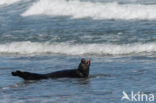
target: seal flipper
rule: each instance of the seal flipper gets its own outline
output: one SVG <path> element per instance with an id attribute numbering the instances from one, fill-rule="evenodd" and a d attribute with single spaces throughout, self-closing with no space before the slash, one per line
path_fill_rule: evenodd
<path id="1" fill-rule="evenodd" d="M 46 79 L 47 77 L 45 75 L 41 74 L 32 73 L 26 72 L 22 72 L 18 70 L 16 72 L 12 72 L 13 77 L 14 76 L 18 76 L 24 79 L 25 80 L 35 80 Z"/>
<path id="2" fill-rule="evenodd" d="M 12 75 L 15 76 L 19 76 L 21 73 L 21 71 L 17 70 L 16 72 L 12 72 Z"/>

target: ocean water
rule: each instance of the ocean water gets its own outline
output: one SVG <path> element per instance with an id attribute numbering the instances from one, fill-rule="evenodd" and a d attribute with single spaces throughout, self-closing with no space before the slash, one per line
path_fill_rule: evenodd
<path id="1" fill-rule="evenodd" d="M 152 94 L 156 95 L 156 17 L 156 0 L 1 0 L 0 3 L 0 82 L 0 103 L 131 103 L 127 100 L 122 101 L 121 99 L 123 95 L 122 92 L 125 91 L 129 96 L 132 91 L 136 93 L 140 91 L 147 94 L 153 93 Z M 39 73 L 47 73 L 59 70 L 77 68 L 81 58 L 91 59 L 90 75 L 88 79 L 74 79 L 70 78 L 52 79 L 36 81 L 25 81 L 20 78 L 11 76 L 11 72 L 18 70 Z M 147 103 L 148 101 L 142 101 Z"/>

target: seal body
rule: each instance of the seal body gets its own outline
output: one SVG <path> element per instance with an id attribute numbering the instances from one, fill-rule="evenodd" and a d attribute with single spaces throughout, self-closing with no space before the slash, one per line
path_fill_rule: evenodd
<path id="1" fill-rule="evenodd" d="M 28 72 L 23 72 L 18 70 L 14 72 L 12 72 L 13 77 L 14 76 L 17 76 L 23 78 L 25 80 L 38 80 L 42 79 L 55 78 L 87 78 L 89 74 L 90 60 L 86 61 L 85 59 L 81 59 L 81 61 L 77 69 L 63 70 L 49 73 L 45 74 L 32 73 Z"/>

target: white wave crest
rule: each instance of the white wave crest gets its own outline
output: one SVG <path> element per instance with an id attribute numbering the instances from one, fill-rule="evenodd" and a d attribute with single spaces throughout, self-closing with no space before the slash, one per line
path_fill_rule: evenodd
<path id="1" fill-rule="evenodd" d="M 111 55 L 123 55 L 139 53 L 144 53 L 148 52 L 153 53 L 151 52 L 156 52 L 156 42 L 152 43 L 140 44 L 142 43 L 130 44 L 119 45 L 111 44 L 78 44 L 60 43 L 50 43 L 46 42 L 42 43 L 36 42 L 25 41 L 23 42 L 16 42 L 4 44 L 0 44 L 0 54 L 4 54 L 2 53 L 9 54 L 19 54 L 24 55 L 35 54 L 33 55 L 40 54 L 58 54 L 75 55 Z"/>
<path id="2" fill-rule="evenodd" d="M 87 2 L 83 2 L 76 0 L 71 1 L 63 0 L 39 0 L 39 1 L 35 3 L 27 10 L 21 15 L 23 16 L 40 15 L 59 16 L 71 16 L 71 18 L 86 18 L 88 17 L 94 19 L 118 19 L 129 20 L 133 19 L 150 20 L 156 19 L 156 5 L 150 5 L 132 4 L 127 4 L 109 3 L 97 3 Z"/>
<path id="3" fill-rule="evenodd" d="M 7 5 L 15 3 L 21 1 L 19 0 L 0 0 L 0 5 Z"/>

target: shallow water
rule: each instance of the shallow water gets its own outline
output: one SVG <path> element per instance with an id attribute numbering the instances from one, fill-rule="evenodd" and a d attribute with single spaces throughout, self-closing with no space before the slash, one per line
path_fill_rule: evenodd
<path id="1" fill-rule="evenodd" d="M 129 103 L 129 100 L 121 101 L 123 91 L 129 94 L 133 90 L 135 93 L 140 92 L 156 94 L 156 73 L 155 69 L 156 65 L 156 32 L 155 28 L 156 24 L 156 17 L 155 13 L 156 3 L 154 0 L 93 0 L 81 0 L 79 1 L 65 0 L 9 0 L 2 0 L 0 3 L 0 79 L 0 103 L 80 103 Z M 90 76 L 86 79 L 72 78 L 53 79 L 34 81 L 25 81 L 20 78 L 11 76 L 11 72 L 18 70 L 39 73 L 47 73 L 59 70 L 68 69 L 76 69 L 82 57 L 91 59 Z"/>
<path id="2" fill-rule="evenodd" d="M 155 77 L 155 59 L 151 58 L 147 59 L 137 59 L 140 57 L 127 57 L 113 58 L 109 57 L 103 58 L 97 57 L 91 58 L 92 62 L 90 70 L 90 77 L 87 79 L 74 79 L 68 78 L 56 79 L 52 79 L 36 81 L 24 81 L 20 78 L 11 76 L 10 72 L 15 71 L 16 69 L 33 72 L 42 73 L 46 73 L 58 70 L 72 68 L 76 68 L 79 61 L 81 57 L 57 56 L 52 56 L 48 57 L 42 56 L 44 57 L 22 57 L 24 58 L 19 57 L 3 58 L 3 62 L 0 64 L 1 68 L 1 82 L 0 87 L 1 97 L 1 102 L 14 103 L 28 103 L 26 102 L 37 103 L 35 102 L 44 103 L 54 102 L 58 103 L 63 102 L 67 103 L 74 102 L 78 103 L 83 102 L 89 102 L 94 103 L 99 102 L 101 103 L 106 102 L 113 103 L 115 102 L 120 103 L 123 90 L 130 92 L 131 91 L 141 91 L 145 92 L 156 93 L 156 89 L 155 86 L 156 82 L 154 81 Z"/>

